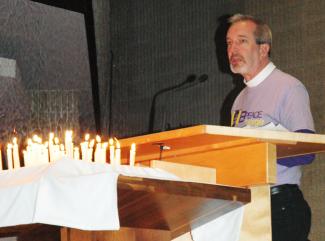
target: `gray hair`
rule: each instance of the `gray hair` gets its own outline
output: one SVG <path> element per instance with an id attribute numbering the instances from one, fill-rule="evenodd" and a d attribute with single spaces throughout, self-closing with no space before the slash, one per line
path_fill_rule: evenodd
<path id="1" fill-rule="evenodd" d="M 265 23 L 261 20 L 254 17 L 250 15 L 236 14 L 235 14 L 228 19 L 228 21 L 231 25 L 238 22 L 245 21 L 250 21 L 256 24 L 256 29 L 254 33 L 256 44 L 260 45 L 261 44 L 267 44 L 270 46 L 270 50 L 271 50 L 272 44 L 272 33 L 270 27 Z"/>

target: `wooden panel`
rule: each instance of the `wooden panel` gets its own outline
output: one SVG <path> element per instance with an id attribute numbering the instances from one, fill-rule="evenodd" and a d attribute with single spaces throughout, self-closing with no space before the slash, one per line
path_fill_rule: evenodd
<path id="1" fill-rule="evenodd" d="M 261 186 L 251 187 L 252 202 L 244 206 L 244 215 L 242 227 L 239 241 L 272 241 L 271 219 L 270 190 L 269 185 L 263 185 Z"/>
<path id="2" fill-rule="evenodd" d="M 62 233 L 61 241 L 144 241 L 148 240 L 163 241 L 170 241 L 171 239 L 170 232 L 161 230 L 140 229 L 132 228 L 122 228 L 118 231 L 85 231 L 76 229 L 66 228 L 62 228 Z"/>
<path id="3" fill-rule="evenodd" d="M 274 144 L 264 143 L 259 143 L 257 144 L 239 146 L 235 148 L 229 149 L 216 150 L 202 153 L 193 153 L 190 155 L 178 157 L 178 156 L 168 158 L 164 160 L 166 161 L 187 164 L 198 166 L 211 167 L 216 169 L 216 179 L 218 184 L 234 186 L 247 186 L 259 184 L 272 183 L 276 182 L 276 174 L 275 157 L 276 153 Z"/>
<path id="4" fill-rule="evenodd" d="M 165 161 L 154 160 L 150 162 L 150 167 L 162 169 L 179 177 L 184 181 L 188 181 L 202 183 L 216 184 L 216 169 L 214 168 L 203 167 L 176 163 L 167 162 Z"/>
<path id="5" fill-rule="evenodd" d="M 0 237 L 11 237 L 13 236 L 17 237 L 17 241 L 59 241 L 60 239 L 60 227 L 48 225 L 38 224 L 29 224 L 27 225 L 20 225 L 9 227 L 4 227 L 0 228 Z"/>
<path id="6" fill-rule="evenodd" d="M 118 197 L 120 222 L 122 227 L 133 227 L 151 229 L 170 230 L 173 238 L 189 231 L 191 226 L 195 227 L 200 225 L 232 210 L 242 205 L 241 202 L 245 203 L 250 201 L 249 195 L 251 190 L 240 188 L 194 183 L 156 180 L 137 178 L 119 177 Z"/>

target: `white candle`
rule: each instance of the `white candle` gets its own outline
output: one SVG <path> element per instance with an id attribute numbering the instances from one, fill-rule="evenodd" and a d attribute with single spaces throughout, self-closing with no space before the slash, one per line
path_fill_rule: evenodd
<path id="1" fill-rule="evenodd" d="M 30 156 L 29 158 L 30 153 L 26 150 L 23 150 L 23 154 L 24 164 L 25 167 L 29 166 L 30 162 Z"/>
<path id="2" fill-rule="evenodd" d="M 95 151 L 94 156 L 94 161 L 96 162 L 100 162 L 101 156 L 100 158 L 101 152 L 101 145 L 102 144 L 98 143 L 97 142 Z"/>
<path id="3" fill-rule="evenodd" d="M 57 161 L 60 157 L 60 147 L 57 143 L 56 145 L 53 145 L 53 149 L 52 154 L 53 152 L 53 157 L 52 161 Z"/>
<path id="4" fill-rule="evenodd" d="M 82 160 L 87 161 L 88 159 L 88 148 L 90 135 L 88 134 L 86 134 L 85 137 L 85 141 L 80 144 L 81 148 L 82 158 Z"/>
<path id="5" fill-rule="evenodd" d="M 72 131 L 66 131 L 65 136 L 65 144 L 66 156 L 70 158 L 73 158 L 73 148 L 72 135 Z"/>
<path id="6" fill-rule="evenodd" d="M 48 142 L 47 142 L 43 144 L 40 144 L 40 149 L 41 159 L 41 163 L 44 164 L 48 163 L 49 162 L 48 149 Z"/>
<path id="7" fill-rule="evenodd" d="M 0 170 L 3 170 L 2 157 L 2 153 L 0 148 Z"/>
<path id="8" fill-rule="evenodd" d="M 94 139 L 93 141 L 92 139 L 89 143 L 89 147 L 87 151 L 88 156 L 87 157 L 87 161 L 92 162 L 93 150 L 95 143 Z"/>
<path id="9" fill-rule="evenodd" d="M 79 148 L 78 147 L 74 147 L 74 159 L 76 160 L 80 160 L 80 155 Z"/>
<path id="10" fill-rule="evenodd" d="M 107 159 L 106 161 L 106 156 L 108 144 L 108 142 L 104 142 L 103 144 L 102 142 L 101 151 L 102 149 L 101 154 L 101 161 L 102 163 L 106 163 Z"/>
<path id="11" fill-rule="evenodd" d="M 20 162 L 19 153 L 17 139 L 15 136 L 13 139 L 13 160 L 14 168 L 19 168 L 20 166 Z"/>
<path id="12" fill-rule="evenodd" d="M 135 164 L 136 147 L 135 143 L 133 143 L 131 144 L 130 153 L 130 158 L 129 162 L 130 166 L 134 166 Z"/>
<path id="13" fill-rule="evenodd" d="M 65 151 L 64 144 L 60 144 L 60 149 L 58 157 L 58 159 L 60 159 L 65 156 L 66 156 L 65 153 Z"/>
<path id="14" fill-rule="evenodd" d="M 87 156 L 88 146 L 88 142 L 84 142 L 80 143 L 82 158 L 83 161 L 87 161 Z"/>
<path id="15" fill-rule="evenodd" d="M 13 162 L 12 157 L 13 159 L 12 154 L 12 148 L 13 148 L 11 143 L 10 142 L 7 146 L 7 164 L 8 170 L 13 169 L 13 164 L 12 160 Z"/>
<path id="16" fill-rule="evenodd" d="M 120 144 L 118 140 L 116 140 L 116 144 L 115 155 L 114 161 L 115 165 L 120 165 L 121 163 L 121 153 Z"/>
<path id="17" fill-rule="evenodd" d="M 109 138 L 109 142 L 110 148 L 109 146 L 110 154 L 110 164 L 114 164 L 113 165 L 115 164 L 114 159 L 115 155 L 115 151 L 114 142 L 112 138 L 110 140 Z"/>
<path id="18" fill-rule="evenodd" d="M 27 141 L 27 146 L 25 151 L 23 151 L 24 157 L 24 166 L 27 167 L 31 165 L 31 159 L 32 151 L 31 153 L 32 145 L 32 140 L 29 138 Z"/>
<path id="19" fill-rule="evenodd" d="M 54 139 L 54 133 L 50 132 L 52 133 L 49 133 L 49 144 L 48 148 L 49 154 L 49 160 L 50 162 L 54 161 L 54 153 L 53 149 L 54 141 L 53 143 Z"/>
<path id="20" fill-rule="evenodd" d="M 60 159 L 60 148 L 59 141 L 58 137 L 55 137 L 54 140 L 54 145 L 52 147 L 53 150 L 52 151 L 53 158 L 50 160 L 54 161 L 58 161 L 56 160 Z"/>
<path id="21" fill-rule="evenodd" d="M 42 163 L 41 160 L 41 149 L 40 144 L 42 143 L 42 139 L 36 135 L 35 134 L 32 138 L 32 146 L 31 150 L 32 154 L 31 157 L 31 161 L 30 162 L 32 166 L 37 165 Z"/>
<path id="22" fill-rule="evenodd" d="M 100 136 L 97 135 L 96 138 L 96 142 L 97 142 L 94 155 L 94 161 L 96 162 L 100 162 L 101 160 L 101 140 Z"/>

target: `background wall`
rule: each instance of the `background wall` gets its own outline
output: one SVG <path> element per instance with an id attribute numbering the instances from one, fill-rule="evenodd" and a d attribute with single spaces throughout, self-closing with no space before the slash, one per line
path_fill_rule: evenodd
<path id="1" fill-rule="evenodd" d="M 19 83 L 15 80 L 10 81 L 25 91 L 32 103 L 23 108 L 30 116 L 23 115 L 23 120 L 30 130 L 50 130 L 55 131 L 61 128 L 73 128 L 77 130 L 94 129 L 94 117 L 89 66 L 85 22 L 82 14 L 26 0 L 1 0 L 0 5 L 0 57 L 15 59 L 20 72 Z M 6 90 L 8 85 L 1 81 L 1 89 Z M 5 116 L 9 118 L 9 122 L 14 123 L 9 111 Z M 13 93 L 10 88 L 7 92 L 2 90 L 1 95 Z M 25 101 L 16 101 L 24 105 Z M 12 112 L 16 112 L 15 108 L 10 108 Z M 4 106 L 9 102 L 3 101 Z M 16 128 L 19 132 L 23 128 Z M 9 129 L 6 123 L 5 128 Z"/>
<path id="2" fill-rule="evenodd" d="M 99 61 L 99 69 L 109 69 L 105 76 L 111 80 L 112 101 L 108 116 L 103 119 L 108 131 L 119 137 L 137 135 L 148 132 L 151 106 L 154 96 L 158 94 L 156 98 L 156 114 L 154 129 L 161 130 L 196 124 L 226 124 L 228 119 L 228 111 L 234 97 L 241 87 L 240 81 L 229 74 L 224 57 L 224 26 L 222 21 L 227 15 L 239 12 L 255 15 L 265 20 L 272 27 L 274 36 L 273 61 L 279 68 L 299 78 L 306 86 L 310 94 L 311 106 L 314 116 L 317 132 L 325 134 L 324 108 L 325 62 L 323 47 L 325 39 L 325 20 L 323 12 L 325 11 L 325 1 L 319 0 L 262 1 L 256 0 L 238 1 L 192 0 L 169 0 L 163 1 L 153 0 L 110 0 L 110 6 L 103 10 L 103 0 L 93 0 L 95 15 L 97 43 L 107 50 L 105 60 L 106 66 Z M 325 240 L 325 160 L 324 155 L 319 155 L 314 163 L 304 168 L 302 188 L 313 210 L 313 221 L 310 239 L 316 241 Z M 200 83 L 195 80 L 176 90 L 163 91 L 184 81 L 191 75 L 199 76 L 204 73 L 210 77 L 207 81 Z M 108 18 L 109 28 L 102 21 Z M 108 44 L 107 31 L 110 31 L 110 39 Z"/>

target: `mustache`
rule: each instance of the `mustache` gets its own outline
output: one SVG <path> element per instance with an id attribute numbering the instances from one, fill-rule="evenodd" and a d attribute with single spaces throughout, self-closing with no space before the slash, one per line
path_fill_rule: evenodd
<path id="1" fill-rule="evenodd" d="M 230 56 L 230 60 L 232 61 L 233 59 L 237 59 L 244 60 L 244 57 L 242 55 L 238 54 L 234 54 Z"/>

